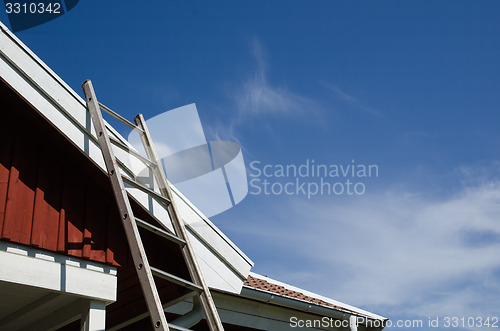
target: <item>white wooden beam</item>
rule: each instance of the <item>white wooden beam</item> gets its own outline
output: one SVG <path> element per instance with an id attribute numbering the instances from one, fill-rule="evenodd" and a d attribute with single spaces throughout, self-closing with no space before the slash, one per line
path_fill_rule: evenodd
<path id="1" fill-rule="evenodd" d="M 105 311 L 106 304 L 102 301 L 92 300 L 85 300 L 82 305 L 81 321 L 80 328 L 81 331 L 104 331 L 105 329 L 106 312 Z"/>
<path id="2" fill-rule="evenodd" d="M 352 331 L 356 331 L 358 330 L 357 325 L 357 317 L 355 316 L 350 316 L 349 321 L 350 330 Z"/>
<path id="3" fill-rule="evenodd" d="M 88 298 L 105 301 L 110 303 L 116 301 L 116 291 L 117 287 L 116 268 L 101 264 L 66 256 L 21 245 L 0 241 L 0 281 L 15 283 L 82 296 Z"/>

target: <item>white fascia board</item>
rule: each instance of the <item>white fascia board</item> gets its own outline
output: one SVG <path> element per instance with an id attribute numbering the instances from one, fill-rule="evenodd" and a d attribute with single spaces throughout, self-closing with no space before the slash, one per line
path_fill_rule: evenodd
<path id="1" fill-rule="evenodd" d="M 352 312 L 361 316 L 366 316 L 373 319 L 380 320 L 387 320 L 387 318 L 364 310 L 344 303 L 339 301 L 334 300 L 306 290 L 302 289 L 286 283 L 281 282 L 259 274 L 253 272 L 249 272 L 250 276 L 267 281 L 268 282 L 277 285 L 282 286 L 289 290 L 299 292 L 307 296 L 318 299 L 324 301 L 341 308 Z M 277 295 L 280 295 L 275 293 L 256 289 L 250 286 L 244 286 L 250 289 L 257 291 L 265 292 Z"/>
<path id="2" fill-rule="evenodd" d="M 246 298 L 232 294 L 213 292 L 212 294 L 220 317 L 223 323 L 225 323 L 262 330 L 285 331 L 293 329 L 291 322 L 295 320 L 308 321 L 318 321 L 317 324 L 323 320 L 331 321 L 327 315 L 320 315 L 291 308 L 271 304 Z M 183 315 L 192 310 L 192 302 L 184 301 L 166 309 L 167 312 Z M 331 327 L 323 324 L 317 327 L 308 327 L 307 330 L 347 330 L 344 328 Z M 303 329 L 298 326 L 297 329 Z"/>
<path id="3" fill-rule="evenodd" d="M 109 303 L 116 301 L 117 281 L 117 269 L 108 265 L 67 256 L 22 245 L 0 241 L 0 281 L 8 282 L 30 286 L 76 295 Z"/>
<path id="4" fill-rule="evenodd" d="M 98 166 L 105 172 L 105 164 L 97 142 L 94 128 L 84 100 L 74 91 L 45 64 L 6 27 L 0 21 L 0 78 L 14 90 L 29 104 L 43 116 L 71 142 L 85 154 Z M 191 203 L 174 188 L 174 194 L 180 210 L 181 216 L 189 226 L 197 239 L 202 241 L 206 248 L 224 262 L 226 268 L 236 271 L 242 284 L 253 265 L 252 261 Z M 127 189 L 145 208 L 149 210 L 170 229 L 173 229 L 164 206 L 152 199 L 146 194 L 135 189 Z M 126 165 L 137 176 L 144 167 L 142 162 L 138 158 L 115 147 L 114 150 L 118 159 Z M 112 135 L 130 148 L 135 149 L 116 131 L 107 123 L 107 129 Z M 206 279 L 208 286 L 217 288 L 220 283 L 219 279 L 211 279 L 216 276 L 210 271 L 211 276 Z M 206 251 L 200 252 L 195 250 L 195 254 L 206 256 Z M 241 284 L 232 283 L 235 288 L 240 288 Z M 208 270 L 202 267 L 202 272 Z"/>

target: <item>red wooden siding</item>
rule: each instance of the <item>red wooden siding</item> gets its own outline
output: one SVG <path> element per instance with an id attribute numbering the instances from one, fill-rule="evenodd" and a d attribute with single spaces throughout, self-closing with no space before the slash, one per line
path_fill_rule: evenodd
<path id="1" fill-rule="evenodd" d="M 58 252 L 95 261 L 118 265 L 126 263 L 128 256 L 125 240 L 113 197 L 110 193 L 107 177 L 88 159 L 67 141 L 36 112 L 6 86 L 0 82 L 0 105 L 4 124 L 0 132 L 0 239 Z M 122 254 L 116 254 L 120 249 Z"/>

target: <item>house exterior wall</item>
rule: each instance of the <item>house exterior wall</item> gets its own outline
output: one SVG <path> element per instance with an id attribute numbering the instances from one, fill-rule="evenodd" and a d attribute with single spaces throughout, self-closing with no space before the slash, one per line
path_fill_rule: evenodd
<path id="1" fill-rule="evenodd" d="M 118 266 L 121 262 L 116 259 L 116 252 L 125 248 L 118 241 L 116 233 L 121 227 L 114 202 L 104 187 L 96 184 L 96 173 L 92 174 L 85 170 L 85 158 L 71 153 L 71 147 L 31 109 L 13 92 L 1 83 L 0 98 L 2 102 L 2 113 L 7 124 L 0 132 L 0 239 L 40 248 L 73 256 Z"/>

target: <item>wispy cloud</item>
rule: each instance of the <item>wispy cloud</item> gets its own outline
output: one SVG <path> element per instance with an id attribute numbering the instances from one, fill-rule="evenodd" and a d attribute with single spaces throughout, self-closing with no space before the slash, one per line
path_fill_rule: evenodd
<path id="1" fill-rule="evenodd" d="M 358 101 L 356 98 L 342 91 L 338 86 L 327 84 L 325 84 L 328 89 L 332 91 L 339 97 L 344 100 L 348 102 L 355 103 L 359 102 Z"/>
<path id="2" fill-rule="evenodd" d="M 256 38 L 252 43 L 252 51 L 256 64 L 255 70 L 243 83 L 240 89 L 234 94 L 237 107 L 242 116 L 250 115 L 277 114 L 291 116 L 305 114 L 315 113 L 320 107 L 316 102 L 308 98 L 297 93 L 293 92 L 284 85 L 273 86 L 268 80 L 268 72 L 267 63 L 265 57 L 265 52 L 260 42 Z"/>
<path id="3" fill-rule="evenodd" d="M 268 78 L 271 74 L 265 50 L 258 39 L 254 39 L 250 44 L 250 48 L 254 62 L 251 70 L 240 80 L 232 81 L 230 85 L 225 88 L 226 92 L 229 96 L 229 103 L 226 107 L 234 110 L 229 116 L 213 120 L 208 124 L 204 122 L 204 128 L 209 139 L 237 141 L 242 146 L 246 157 L 251 156 L 251 151 L 244 149 L 238 133 L 244 126 L 248 127 L 256 123 L 261 127 L 268 128 L 269 132 L 273 131 L 271 121 L 287 119 L 292 120 L 305 120 L 310 121 L 322 127 L 326 124 L 321 120 L 323 115 L 323 106 L 318 102 L 288 88 L 285 81 L 280 84 L 272 84 Z"/>
<path id="4" fill-rule="evenodd" d="M 342 90 L 336 85 L 329 84 L 327 83 L 323 83 L 323 84 L 329 91 L 333 92 L 335 97 L 355 108 L 372 114 L 380 117 L 381 113 L 373 109 L 362 104 L 359 99 L 353 96 Z"/>
<path id="5" fill-rule="evenodd" d="M 498 313 L 497 308 L 500 304 L 500 261 L 497 256 L 500 251 L 500 181 L 491 181 L 465 187 L 453 196 L 437 200 L 421 194 L 395 190 L 377 195 L 369 195 L 342 203 L 335 203 L 332 197 L 317 201 L 296 199 L 291 204 L 281 208 L 281 215 L 273 215 L 273 222 L 264 215 L 254 215 L 256 220 L 264 218 L 265 226 L 254 224 L 264 230 L 260 235 L 273 238 L 273 246 L 281 246 L 290 255 L 296 257 L 293 265 L 275 261 L 266 267 L 273 276 L 299 284 L 307 289 L 314 290 L 338 300 L 370 309 L 377 313 L 393 316 L 418 316 L 424 318 L 428 316 L 486 316 Z M 301 279 L 297 265 L 307 266 L 316 276 Z"/>

